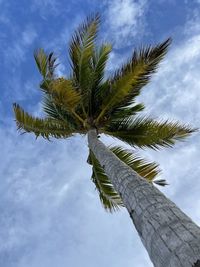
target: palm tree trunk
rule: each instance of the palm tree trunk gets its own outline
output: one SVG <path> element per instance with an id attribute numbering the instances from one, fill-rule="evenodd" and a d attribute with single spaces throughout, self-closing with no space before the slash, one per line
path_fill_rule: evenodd
<path id="1" fill-rule="evenodd" d="M 88 138 L 89 148 L 90 148 L 112 182 L 116 190 L 120 195 L 124 204 L 127 209 L 144 246 L 148 252 L 149 256 L 155 267 L 191 267 L 200 266 L 200 228 L 188 217 L 171 201 L 164 196 L 158 189 L 141 177 L 128 166 L 118 159 L 97 137 L 96 130 L 90 130 L 88 133 Z"/>

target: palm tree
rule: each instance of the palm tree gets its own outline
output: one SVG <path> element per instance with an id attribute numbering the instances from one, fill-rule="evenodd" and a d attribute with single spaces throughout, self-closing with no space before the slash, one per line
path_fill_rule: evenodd
<path id="1" fill-rule="evenodd" d="M 130 59 L 110 77 L 105 77 L 105 66 L 112 48 L 108 42 L 97 46 L 97 34 L 100 22 L 99 15 L 93 15 L 86 20 L 77 30 L 72 37 L 69 47 L 71 73 L 70 77 L 56 77 L 57 59 L 53 53 L 48 54 L 42 49 L 37 50 L 34 55 L 37 66 L 42 76 L 40 87 L 43 93 L 43 107 L 46 117 L 42 118 L 34 117 L 22 109 L 18 104 L 14 104 L 14 110 L 18 129 L 30 133 L 34 133 L 37 137 L 41 136 L 48 140 L 52 137 L 65 139 L 76 134 L 88 135 L 89 154 L 87 162 L 92 165 L 92 175 L 91 179 L 98 191 L 101 203 L 106 210 L 112 212 L 124 206 L 126 207 L 142 241 L 154 265 L 158 267 L 178 266 L 198 266 L 200 258 L 200 228 L 196 225 L 172 202 L 165 197 L 153 184 L 165 185 L 167 181 L 156 179 L 160 169 L 155 162 L 148 162 L 134 152 L 118 146 L 112 147 L 107 147 L 98 139 L 103 134 L 116 138 L 135 148 L 149 148 L 158 150 L 162 147 L 172 147 L 177 140 L 182 140 L 196 130 L 186 125 L 182 125 L 177 122 L 159 121 L 137 114 L 144 109 L 144 104 L 134 102 L 141 90 L 148 82 L 166 53 L 171 42 L 170 38 L 155 46 L 148 46 L 134 51 Z"/>

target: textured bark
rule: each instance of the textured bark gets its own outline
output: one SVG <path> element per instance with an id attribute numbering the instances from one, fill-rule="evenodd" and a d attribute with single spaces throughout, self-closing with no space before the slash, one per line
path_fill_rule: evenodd
<path id="1" fill-rule="evenodd" d="M 89 148 L 90 148 L 112 182 L 116 190 L 121 196 L 124 204 L 128 211 L 133 222 L 154 266 L 157 267 L 186 267 L 199 266 L 200 258 L 200 228 L 186 215 L 171 201 L 168 199 L 154 186 L 141 177 L 128 166 L 118 159 L 98 138 L 95 130 L 89 130 L 88 137 Z"/>

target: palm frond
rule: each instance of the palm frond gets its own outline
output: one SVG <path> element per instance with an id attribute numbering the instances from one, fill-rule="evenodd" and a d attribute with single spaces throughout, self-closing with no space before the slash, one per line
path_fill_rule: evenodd
<path id="1" fill-rule="evenodd" d="M 110 150 L 122 161 L 127 165 L 130 167 L 142 177 L 146 179 L 151 182 L 154 182 L 155 179 L 160 172 L 160 169 L 158 168 L 158 164 L 154 162 L 148 162 L 140 157 L 135 153 L 134 154 L 128 150 L 123 148 L 119 146 L 114 146 L 116 147 L 111 147 Z"/>
<path id="2" fill-rule="evenodd" d="M 92 177 L 91 178 L 94 183 L 99 194 L 100 200 L 102 204 L 106 211 L 108 211 L 112 212 L 117 210 L 124 206 L 123 205 L 121 198 L 117 192 L 115 190 L 111 182 L 107 176 L 106 175 L 103 169 L 96 158 L 95 157 L 91 150 L 89 155 L 88 162 L 89 163 L 91 163 L 93 167 Z"/>
<path id="3" fill-rule="evenodd" d="M 35 134 L 37 136 L 35 137 L 41 136 L 44 138 L 49 140 L 50 137 L 59 138 L 66 138 L 72 136 L 72 132 L 71 130 L 66 123 L 64 123 L 61 121 L 53 119 L 48 118 L 46 119 L 36 118 L 24 111 L 19 105 L 15 104 L 14 105 L 14 111 L 16 119 L 16 123 L 18 128 L 18 130 L 29 133 L 31 132 Z"/>
<path id="4" fill-rule="evenodd" d="M 92 67 L 91 74 L 92 72 L 91 82 L 92 80 L 90 91 L 90 104 L 89 102 L 90 110 L 90 116 L 95 116 L 95 114 L 98 114 L 98 110 L 101 102 L 99 101 L 101 92 L 104 88 L 104 81 L 103 83 L 105 69 L 108 58 L 110 53 L 112 49 L 111 45 L 107 43 L 103 43 L 94 53 L 92 59 Z"/>
<path id="5" fill-rule="evenodd" d="M 100 49 L 96 49 L 95 53 L 93 54 L 92 63 L 94 75 L 93 80 L 93 86 L 94 88 L 98 88 L 98 85 L 103 81 L 106 64 L 108 60 L 109 55 L 112 49 L 112 48 L 111 44 L 105 43 L 98 48 Z M 97 91 L 96 89 L 95 94 L 98 95 L 98 90 Z"/>
<path id="6" fill-rule="evenodd" d="M 71 60 L 71 65 L 73 72 L 73 77 L 77 85 L 81 91 L 82 95 L 85 95 L 87 91 L 90 80 L 90 70 L 92 56 L 94 52 L 94 42 L 96 38 L 98 28 L 100 20 L 100 18 L 98 14 L 93 16 L 87 18 L 87 19 L 78 29 L 73 36 L 69 46 L 69 52 Z"/>
<path id="7" fill-rule="evenodd" d="M 49 86 L 49 94 L 52 94 L 54 101 L 58 104 L 65 107 L 68 111 L 75 110 L 75 109 L 80 102 L 81 100 L 81 95 L 76 90 L 73 86 L 72 82 L 73 81 L 62 78 L 59 78 L 52 81 Z"/>
<path id="8" fill-rule="evenodd" d="M 93 166 L 92 180 L 94 183 L 99 194 L 100 200 L 105 209 L 111 212 L 117 210 L 121 207 L 123 207 L 123 203 L 120 196 L 115 190 L 110 180 L 105 173 L 103 169 L 98 161 L 95 157 L 91 150 L 87 162 Z M 157 180 L 156 178 L 160 172 L 158 165 L 154 162 L 149 162 L 135 154 L 119 146 L 114 147 L 109 147 L 110 150 L 122 161 L 136 172 L 142 177 L 148 181 L 153 182 L 159 185 L 163 186 L 167 184 L 164 179 Z"/>
<path id="9" fill-rule="evenodd" d="M 34 55 L 35 61 L 39 71 L 45 80 L 46 79 L 51 79 L 53 78 L 55 69 L 58 65 L 59 64 L 55 64 L 57 59 L 54 55 L 54 54 L 52 51 L 50 54 L 46 54 L 44 50 L 45 49 L 40 48 L 34 52 Z"/>
<path id="10" fill-rule="evenodd" d="M 111 112 L 113 109 L 121 107 L 126 107 L 131 104 L 135 97 L 139 94 L 142 87 L 148 83 L 152 75 L 157 69 L 159 63 L 164 57 L 171 42 L 171 39 L 167 39 L 166 41 L 154 47 L 149 46 L 145 48 L 145 47 L 139 50 L 134 52 L 132 58 L 125 64 L 118 70 L 110 80 L 111 88 L 110 93 L 106 92 L 102 105 L 102 110 L 98 118 L 98 122 L 106 112 Z"/>
<path id="11" fill-rule="evenodd" d="M 117 138 L 125 142 L 134 147 L 149 147 L 154 149 L 158 149 L 161 147 L 172 147 L 177 140 L 182 140 L 187 137 L 198 129 L 193 129 L 186 125 L 181 125 L 180 123 L 176 122 L 163 121 L 159 122 L 149 118 L 142 118 L 140 117 L 133 120 L 131 119 L 124 119 L 113 122 L 105 128 L 105 133 Z"/>
<path id="12" fill-rule="evenodd" d="M 72 113 L 67 111 L 64 107 L 60 105 L 55 103 L 52 99 L 52 96 L 47 94 L 45 94 L 43 98 L 43 109 L 45 113 L 48 117 L 49 118 L 57 120 L 61 120 L 61 121 L 66 123 L 72 131 L 77 132 L 75 131 L 83 130 L 82 128 L 82 124 L 80 124 L 80 122 L 73 117 Z"/>
<path id="13" fill-rule="evenodd" d="M 124 108 L 116 108 L 113 113 L 110 114 L 110 117 L 109 122 L 117 121 L 118 120 L 127 119 L 134 116 L 138 113 L 142 111 L 143 109 L 144 111 L 145 106 L 141 103 L 137 104 L 135 104 L 135 105 Z"/>

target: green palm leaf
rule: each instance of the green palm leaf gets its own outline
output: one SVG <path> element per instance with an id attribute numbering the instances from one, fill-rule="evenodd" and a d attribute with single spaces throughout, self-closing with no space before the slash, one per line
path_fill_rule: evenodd
<path id="1" fill-rule="evenodd" d="M 112 49 L 112 48 L 111 44 L 107 44 L 105 43 L 100 46 L 98 50 L 97 48 L 95 52 L 93 55 L 92 62 L 94 76 L 93 74 L 93 87 L 98 89 L 95 90 L 95 93 L 97 97 L 99 94 L 98 86 L 100 85 L 104 78 L 105 67 L 108 60 L 109 55 Z"/>
<path id="2" fill-rule="evenodd" d="M 90 151 L 89 157 L 88 159 L 88 163 L 92 164 L 93 168 L 93 170 L 91 179 L 94 183 L 99 194 L 100 200 L 105 210 L 112 212 L 117 210 L 121 207 L 123 207 L 123 204 L 121 198 L 114 188 L 108 177 L 106 175 L 103 169 L 96 158 L 95 158 L 94 154 Z"/>
<path id="3" fill-rule="evenodd" d="M 91 62 L 92 56 L 94 52 L 94 42 L 96 38 L 98 28 L 100 20 L 98 13 L 97 15 L 92 16 L 87 18 L 86 22 L 83 23 L 78 29 L 73 36 L 71 41 L 70 44 L 69 52 L 71 60 L 71 66 L 73 70 L 73 77 L 76 84 L 79 88 L 83 96 L 86 94 L 87 96 L 87 90 L 89 85 L 91 81 L 90 76 L 91 78 Z"/>
<path id="4" fill-rule="evenodd" d="M 44 50 L 45 49 L 39 49 L 35 51 L 34 54 L 35 61 L 39 71 L 45 80 L 46 79 L 52 79 L 54 74 L 55 68 L 59 65 L 55 63 L 57 59 L 52 52 L 50 54 L 46 54 Z"/>
<path id="5" fill-rule="evenodd" d="M 22 130 L 27 133 L 31 132 L 35 134 L 37 136 L 35 137 L 41 136 L 46 139 L 49 139 L 50 137 L 59 138 L 66 138 L 70 136 L 72 136 L 72 132 L 68 125 L 59 120 L 48 118 L 44 119 L 38 118 L 36 118 L 30 115 L 22 109 L 19 105 L 15 104 L 14 105 L 14 109 L 18 130 Z"/>
<path id="6" fill-rule="evenodd" d="M 53 80 L 49 85 L 49 94 L 52 94 L 55 103 L 62 106 L 69 111 L 75 110 L 78 104 L 80 104 L 81 98 L 81 96 L 76 90 L 73 86 L 72 82 L 73 81 L 62 78 L 60 78 Z"/>
<path id="7" fill-rule="evenodd" d="M 137 104 L 127 107 L 123 108 L 116 108 L 113 113 L 110 114 L 110 118 L 108 122 L 108 123 L 121 120 L 124 119 L 128 119 L 134 116 L 138 113 L 142 111 L 143 109 L 144 111 L 145 106 L 141 103 Z"/>
<path id="8" fill-rule="evenodd" d="M 56 120 L 60 120 L 68 125 L 71 130 L 75 132 L 81 129 L 83 130 L 82 125 L 79 120 L 75 119 L 71 112 L 68 112 L 62 105 L 58 104 L 57 104 L 52 100 L 52 96 L 47 94 L 45 94 L 43 98 L 43 109 L 45 113 L 48 117 Z"/>
<path id="9" fill-rule="evenodd" d="M 188 136 L 196 130 L 186 125 L 182 125 L 177 122 L 171 122 L 167 121 L 159 122 L 149 118 L 137 118 L 133 120 L 129 118 L 130 119 L 124 119 L 116 121 L 113 121 L 110 125 L 105 128 L 105 133 L 117 138 L 127 143 L 132 146 L 142 147 L 149 147 L 154 149 L 158 149 L 161 147 L 170 147 L 174 145 L 177 140 L 182 140 Z"/>
<path id="10" fill-rule="evenodd" d="M 158 164 L 154 162 L 148 162 L 135 154 L 134 154 L 128 150 L 118 146 L 114 146 L 116 147 L 111 147 L 110 150 L 122 161 L 127 165 L 130 167 L 142 177 L 146 179 L 151 182 L 153 182 L 158 174 L 160 173 L 160 169 L 158 168 Z"/>
<path id="11" fill-rule="evenodd" d="M 63 121 L 63 117 L 62 114 L 57 110 L 61 110 L 66 111 L 65 113 L 71 114 L 75 121 L 79 121 L 82 125 L 84 124 L 84 120 L 82 117 L 82 113 L 83 111 L 81 107 L 82 102 L 82 98 L 80 94 L 73 85 L 73 81 L 66 79 L 62 77 L 63 78 L 59 78 L 51 80 L 44 80 L 43 84 L 40 86 L 44 89 L 45 95 L 47 95 L 48 102 L 53 102 L 52 103 L 51 106 L 53 105 L 57 112 L 56 112 Z M 49 107 L 49 103 L 48 104 Z"/>
<path id="12" fill-rule="evenodd" d="M 135 153 L 134 154 L 128 150 L 118 146 L 116 146 L 110 148 L 113 153 L 122 161 L 127 165 L 130 167 L 142 177 L 149 181 L 161 186 L 163 186 L 167 185 L 167 183 L 165 179 L 156 179 L 156 178 L 160 173 L 161 172 L 159 168 L 157 163 L 153 162 L 148 162 L 147 160 L 143 159 L 140 157 Z"/>
<path id="13" fill-rule="evenodd" d="M 111 88 L 111 92 L 105 92 L 105 96 L 103 99 L 102 110 L 98 117 L 97 122 L 103 117 L 105 113 L 112 111 L 113 109 L 130 105 L 134 99 L 140 92 L 141 88 L 149 82 L 151 76 L 156 70 L 160 61 L 161 61 L 166 53 L 169 46 L 171 42 L 171 39 L 167 39 L 166 41 L 154 47 L 150 47 L 140 49 L 139 51 L 135 51 L 130 61 L 126 64 L 119 70 L 117 71 L 112 79 L 110 79 Z"/>
<path id="14" fill-rule="evenodd" d="M 92 81 L 91 85 L 90 102 L 89 104 L 90 108 L 90 116 L 94 116 L 99 113 L 99 109 L 101 102 L 99 101 L 102 90 L 104 91 L 104 81 L 103 83 L 105 68 L 106 64 L 110 53 L 113 47 L 109 44 L 102 44 L 95 52 L 93 55 L 92 60 L 92 76 L 91 81 Z"/>
<path id="15" fill-rule="evenodd" d="M 106 65 L 106 64 L 108 60 L 109 55 L 112 49 L 112 48 L 111 44 L 105 43 L 98 48 L 96 48 L 95 52 L 93 55 L 92 59 L 92 63 L 94 71 L 94 81 L 97 86 L 101 81 L 102 81 L 104 77 L 104 73 Z"/>
<path id="16" fill-rule="evenodd" d="M 123 207 L 123 203 L 120 196 L 115 190 L 109 178 L 108 178 L 100 164 L 91 151 L 90 152 L 87 162 L 93 166 L 92 180 L 94 183 L 99 193 L 100 200 L 105 209 L 111 212 L 115 211 Z M 164 179 L 156 180 L 155 179 L 160 172 L 160 170 L 155 162 L 148 162 L 135 154 L 118 146 L 113 147 L 108 148 L 122 161 L 136 172 L 142 177 L 149 181 L 149 182 L 153 182 L 159 185 L 163 186 L 167 184 Z"/>

